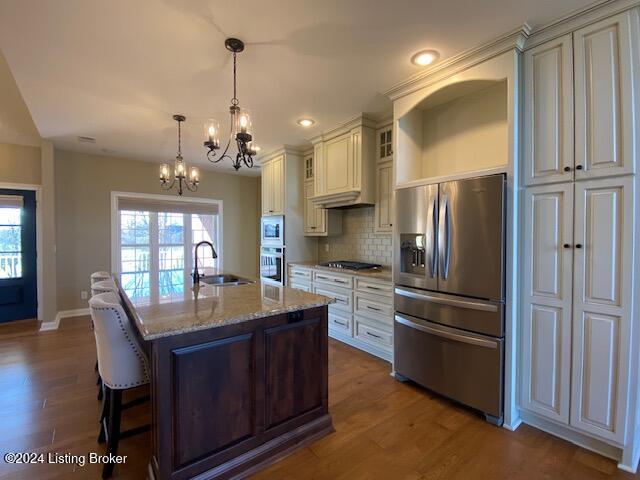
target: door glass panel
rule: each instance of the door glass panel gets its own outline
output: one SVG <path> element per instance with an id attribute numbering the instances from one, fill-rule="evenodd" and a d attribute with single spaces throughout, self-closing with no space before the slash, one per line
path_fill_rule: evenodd
<path id="1" fill-rule="evenodd" d="M 21 208 L 0 208 L 0 278 L 18 278 L 22 277 L 22 260 L 21 219 Z"/>

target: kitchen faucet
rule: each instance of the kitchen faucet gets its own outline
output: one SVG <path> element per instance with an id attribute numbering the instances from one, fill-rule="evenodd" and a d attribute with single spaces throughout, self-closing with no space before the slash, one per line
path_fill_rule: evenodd
<path id="1" fill-rule="evenodd" d="M 198 285 L 201 276 L 198 270 L 198 248 L 202 245 L 210 245 L 212 252 L 212 256 L 215 260 L 217 258 L 217 254 L 214 247 L 212 243 L 208 241 L 201 241 L 196 244 L 194 251 L 194 271 L 192 275 L 193 279 L 194 285 Z"/>

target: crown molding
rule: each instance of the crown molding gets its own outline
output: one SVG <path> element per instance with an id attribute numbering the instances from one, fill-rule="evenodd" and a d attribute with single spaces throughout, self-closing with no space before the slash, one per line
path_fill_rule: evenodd
<path id="1" fill-rule="evenodd" d="M 545 24 L 533 28 L 525 44 L 525 50 L 535 47 L 541 44 L 567 34 L 578 29 L 590 24 L 612 16 L 640 5 L 640 0 L 600 0 L 581 9 L 576 10 Z"/>
<path id="2" fill-rule="evenodd" d="M 363 127 L 376 128 L 377 122 L 364 114 L 360 113 L 341 123 L 331 129 L 324 132 L 310 139 L 311 143 L 315 144 L 322 141 L 325 141 L 350 131 L 354 128 Z"/>
<path id="3" fill-rule="evenodd" d="M 526 39 L 530 36 L 531 27 L 525 23 L 520 27 L 479 46 L 469 49 L 435 64 L 388 89 L 384 94 L 392 100 L 400 98 L 445 78 L 514 49 L 522 52 Z"/>
<path id="4" fill-rule="evenodd" d="M 256 161 L 257 163 L 261 165 L 270 160 L 280 155 L 292 155 L 299 156 L 304 155 L 308 148 L 304 146 L 284 145 L 282 147 L 260 156 Z"/>

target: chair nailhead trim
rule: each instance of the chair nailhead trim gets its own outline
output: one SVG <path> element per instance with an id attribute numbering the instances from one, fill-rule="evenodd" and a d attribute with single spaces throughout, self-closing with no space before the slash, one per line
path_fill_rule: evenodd
<path id="1" fill-rule="evenodd" d="M 109 311 L 108 310 L 114 311 L 117 317 L 119 326 L 132 349 L 142 364 L 144 372 L 144 377 L 143 381 L 126 384 L 110 384 L 103 379 L 103 383 L 110 388 L 117 389 L 123 389 L 130 388 L 147 384 L 150 382 L 149 370 L 146 357 L 140 350 L 135 342 L 130 337 L 122 322 L 122 318 L 119 311 L 112 307 L 92 307 L 95 310 Z"/>

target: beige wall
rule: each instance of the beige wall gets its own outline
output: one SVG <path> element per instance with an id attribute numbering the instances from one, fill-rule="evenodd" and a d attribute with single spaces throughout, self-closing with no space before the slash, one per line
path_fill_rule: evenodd
<path id="1" fill-rule="evenodd" d="M 41 184 L 41 151 L 39 147 L 0 143 L 0 182 L 14 183 Z"/>
<path id="2" fill-rule="evenodd" d="M 423 129 L 422 178 L 442 176 L 499 166 L 508 164 L 507 86 L 505 81 L 496 85 L 438 106 L 424 112 Z"/>
<path id="3" fill-rule="evenodd" d="M 80 299 L 80 291 L 89 289 L 89 274 L 97 270 L 111 270 L 111 210 L 110 199 L 111 191 L 135 192 L 176 196 L 175 192 L 168 193 L 161 190 L 158 183 L 158 164 L 111 157 L 56 150 L 55 155 L 58 310 L 86 308 L 86 301 Z M 260 178 L 231 174 L 223 174 L 207 170 L 201 172 L 201 184 L 198 191 L 188 195 L 223 200 L 224 269 L 238 274 L 258 278 L 258 260 L 260 204 Z"/>

